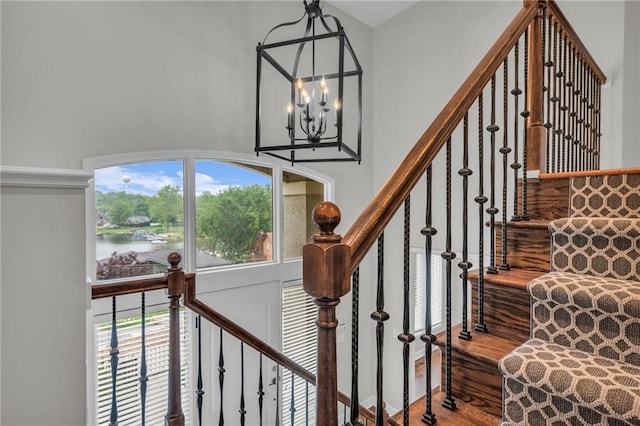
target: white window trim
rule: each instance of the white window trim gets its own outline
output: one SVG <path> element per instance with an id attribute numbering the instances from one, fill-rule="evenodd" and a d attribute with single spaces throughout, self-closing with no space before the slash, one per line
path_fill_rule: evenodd
<path id="1" fill-rule="evenodd" d="M 287 165 L 282 161 L 266 161 L 264 157 L 257 157 L 246 154 L 221 151 L 195 150 L 168 150 L 119 154 L 88 158 L 83 160 L 83 170 L 93 173 L 94 169 L 141 162 L 164 161 L 183 161 L 184 181 L 183 191 L 185 224 L 185 254 L 184 269 L 187 273 L 196 271 L 195 258 L 195 184 L 194 164 L 196 160 L 207 160 L 242 163 L 269 168 L 273 170 L 272 182 L 274 200 L 282 200 L 282 177 L 283 171 L 290 171 L 310 178 L 324 185 L 324 200 L 334 201 L 334 179 L 309 168 Z M 95 226 L 94 222 L 95 198 L 95 186 L 92 179 L 86 191 L 87 275 L 91 281 L 95 283 Z M 273 220 L 274 224 L 274 247 L 278 247 L 273 263 L 284 263 L 281 240 L 282 230 L 282 202 L 274 202 Z M 248 265 L 232 265 L 197 271 L 201 273 L 214 273 L 228 269 L 238 269 Z M 287 261 L 294 261 L 297 259 L 287 259 Z"/>
<path id="2" fill-rule="evenodd" d="M 196 271 L 195 256 L 195 160 L 206 160 L 241 163 L 271 168 L 273 172 L 272 180 L 274 201 L 273 206 L 274 247 L 279 248 L 274 253 L 274 261 L 197 270 L 198 275 L 207 281 L 207 291 L 215 291 L 238 286 L 230 283 L 249 282 L 258 274 L 266 281 L 278 281 L 283 282 L 301 278 L 301 258 L 284 259 L 281 241 L 282 229 L 282 177 L 284 170 L 308 177 L 322 184 L 324 188 L 324 199 L 330 201 L 335 200 L 334 187 L 334 179 L 315 170 L 299 166 L 294 167 L 283 161 L 241 153 L 207 150 L 165 150 L 108 155 L 83 159 L 83 169 L 86 175 L 93 174 L 95 169 L 134 163 L 160 161 L 183 161 L 183 186 L 185 241 L 183 265 L 186 272 Z M 95 400 L 92 396 L 95 388 L 95 362 L 94 325 L 111 316 L 111 298 L 91 301 L 90 285 L 95 281 L 95 184 L 92 178 L 85 190 L 85 211 L 87 288 L 86 353 L 88 358 L 87 385 L 88 392 L 87 405 L 87 421 L 91 424 L 96 417 Z M 121 319 L 140 310 L 140 295 L 119 296 L 116 317 Z M 147 293 L 146 305 L 149 312 L 166 309 L 168 305 L 167 292 L 156 291 Z M 193 325 L 193 315 L 188 313 L 187 317 Z M 191 347 L 195 347 L 195 342 L 192 338 Z M 104 281 L 117 282 L 125 279 Z M 192 408 L 196 406 L 192 399 Z M 194 361 L 193 355 L 189 361 Z"/>

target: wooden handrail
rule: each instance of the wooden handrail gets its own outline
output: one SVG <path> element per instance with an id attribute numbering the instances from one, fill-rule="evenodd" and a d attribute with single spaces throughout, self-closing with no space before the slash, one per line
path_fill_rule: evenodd
<path id="1" fill-rule="evenodd" d="M 195 277 L 192 273 L 191 276 L 187 276 L 185 285 L 184 302 L 185 306 L 238 339 L 278 364 L 291 371 L 309 383 L 315 385 L 316 383 L 316 376 L 308 370 L 270 345 L 254 335 L 230 319 L 210 307 L 196 298 L 196 288 Z M 362 416 L 371 421 L 375 421 L 375 414 L 365 407 L 360 406 L 359 411 Z M 348 396 L 340 392 L 338 394 L 338 400 L 347 406 L 351 404 Z M 390 421 L 389 424 L 394 425 L 399 423 Z"/>
<path id="2" fill-rule="evenodd" d="M 568 35 L 571 41 L 576 47 L 578 50 L 578 54 L 583 57 L 588 66 L 594 73 L 599 80 L 600 84 L 604 84 L 607 80 L 606 76 L 592 56 L 566 17 L 557 4 L 555 0 L 548 0 L 547 4 L 552 14 L 558 21 L 562 25 L 563 29 Z"/>
<path id="3" fill-rule="evenodd" d="M 120 296 L 167 288 L 167 276 L 160 276 L 158 277 L 146 278 L 131 280 L 131 281 L 92 285 L 92 300 L 116 296 Z"/>
<path id="4" fill-rule="evenodd" d="M 536 2 L 523 7 L 451 99 L 389 178 L 344 236 L 342 242 L 350 247 L 352 271 L 357 267 L 404 201 L 446 142 L 448 138 L 466 114 L 528 26 L 537 15 L 538 7 Z"/>

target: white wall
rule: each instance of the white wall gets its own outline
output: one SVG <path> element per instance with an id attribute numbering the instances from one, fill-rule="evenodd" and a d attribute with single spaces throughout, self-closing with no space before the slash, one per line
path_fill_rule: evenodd
<path id="1" fill-rule="evenodd" d="M 84 158 L 112 154 L 171 149 L 212 149 L 252 154 L 254 141 L 256 45 L 274 25 L 301 17 L 302 2 L 3 2 L 1 19 L 2 83 L 2 165 L 54 169 L 80 169 Z M 81 424 L 85 423 L 85 329 L 84 195 L 81 191 L 39 194 L 15 187 L 2 191 L 2 385 L 2 424 Z M 368 123 L 363 129 L 363 160 L 360 166 L 349 163 L 308 166 L 336 179 L 335 199 L 343 213 L 343 224 L 337 230 L 343 233 L 371 196 L 372 163 L 371 129 Z M 364 70 L 364 122 L 371 123 L 372 29 L 326 6 L 326 10 L 340 17 Z M 350 303 L 347 299 L 340 307 L 339 318 L 350 323 Z M 34 321 L 56 316 L 50 327 L 36 327 Z M 341 371 L 348 372 L 349 356 L 342 354 Z M 341 374 L 341 388 L 349 389 L 349 374 Z M 347 343 L 341 345 L 339 351 L 347 350 Z M 373 381 L 365 377 L 363 387 Z M 44 390 L 55 391 L 47 398 Z"/>
<path id="2" fill-rule="evenodd" d="M 623 95 L 623 142 L 622 167 L 637 167 L 640 156 L 640 2 L 628 0 L 625 2 L 624 19 L 624 28 L 625 32 L 624 45 L 624 67 L 623 71 L 625 78 L 624 83 L 625 89 Z"/>
<path id="3" fill-rule="evenodd" d="M 2 425 L 49 425 L 72 426 L 84 424 L 86 391 L 85 380 L 85 317 L 86 295 L 84 283 L 84 191 L 80 189 L 18 188 L 3 186 L 0 195 L 2 199 L 2 268 L 1 272 L 2 292 L 1 320 L 2 328 Z"/>

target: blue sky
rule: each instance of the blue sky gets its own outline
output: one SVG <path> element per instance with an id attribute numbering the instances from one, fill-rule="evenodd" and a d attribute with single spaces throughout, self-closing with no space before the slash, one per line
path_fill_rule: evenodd
<path id="1" fill-rule="evenodd" d="M 163 161 L 122 165 L 95 170 L 95 189 L 104 193 L 126 191 L 132 194 L 155 195 L 159 189 L 167 185 L 183 187 L 183 161 Z M 214 194 L 232 186 L 244 186 L 256 183 L 262 186 L 271 183 L 271 178 L 251 170 L 233 165 L 207 160 L 197 160 L 196 165 L 196 194 L 199 195 L 203 192 L 207 191 Z"/>

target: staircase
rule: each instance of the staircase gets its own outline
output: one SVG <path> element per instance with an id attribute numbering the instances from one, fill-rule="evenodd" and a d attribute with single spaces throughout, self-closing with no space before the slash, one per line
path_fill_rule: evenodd
<path id="1" fill-rule="evenodd" d="M 484 275 L 484 333 L 474 333 L 471 341 L 454 337 L 452 391 L 457 399 L 488 414 L 482 424 L 498 424 L 501 416 L 504 425 L 595 424 L 640 425 L 640 284 L 636 282 L 640 276 L 640 174 L 621 174 L 568 177 L 547 177 L 530 183 L 530 220 L 508 222 L 509 270 Z M 478 318 L 477 290 L 479 273 L 469 274 L 473 284 L 472 318 Z M 440 335 L 436 344 L 443 348 L 444 335 Z"/>
<path id="2" fill-rule="evenodd" d="M 598 171 L 600 158 L 600 91 L 606 77 L 553 0 L 525 0 L 522 8 L 343 236 L 334 232 L 341 219 L 340 208 L 329 201 L 315 207 L 312 218 L 320 230 L 303 249 L 303 287 L 317 306 L 317 378 L 198 301 L 194 275 L 185 277 L 173 260 L 171 272 L 158 288 L 169 288 L 176 301 L 183 292 L 186 306 L 255 350 L 290 370 L 315 388 L 314 409 L 318 426 L 361 425 L 364 418 L 377 426 L 386 424 L 385 404 L 391 394 L 403 411 L 389 420 L 391 424 L 499 425 L 583 424 L 640 425 L 640 361 L 638 357 L 640 329 L 640 303 L 632 279 L 638 280 L 639 170 L 610 178 Z M 431 259 L 434 247 L 443 248 L 445 332 L 434 336 L 430 311 L 431 285 L 425 285 L 424 333 L 416 337 L 410 327 L 410 246 L 417 236 L 424 245 L 425 259 Z M 338 393 L 336 309 L 342 298 L 352 292 L 351 395 Z M 375 367 L 365 372 L 359 364 L 359 319 L 367 310 L 375 324 L 375 355 Z M 410 405 L 411 344 L 425 346 L 425 398 Z M 432 343 L 442 348 L 442 393 L 433 395 L 430 375 Z M 358 377 L 375 375 L 375 411 L 360 407 Z M 360 264 L 370 254 L 376 279 L 360 283 Z M 169 406 L 167 421 L 172 426 L 185 424 L 179 404 Z M 172 370 L 171 400 L 180 399 L 178 367 Z M 360 291 L 375 295 L 375 306 L 360 306 Z M 401 351 L 402 365 L 392 364 L 384 351 Z M 418 225 L 412 221 L 412 199 L 421 205 Z M 460 327 L 451 312 L 460 305 L 463 315 Z M 430 262 L 426 262 L 424 282 L 432 282 Z M 202 411 L 203 389 L 198 382 L 198 408 Z M 554 172 L 531 180 L 530 171 Z M 461 298 L 455 301 L 451 290 L 460 284 Z M 222 388 L 225 366 L 219 361 L 219 380 Z M 108 296 L 123 293 L 116 282 Z M 392 388 L 385 392 L 389 376 L 393 376 Z M 396 334 L 392 345 L 384 332 Z M 472 254 L 477 253 L 478 265 L 471 265 Z M 474 226 L 480 230 L 475 237 L 468 234 Z M 402 322 L 402 331 L 395 333 L 393 326 Z M 241 416 L 246 411 L 241 397 Z M 466 295 L 473 294 L 470 307 Z M 424 179 L 424 191 L 417 188 Z M 550 262 L 549 247 L 554 249 Z"/>
<path id="3" fill-rule="evenodd" d="M 550 270 L 549 252 L 550 238 L 547 227 L 552 220 L 566 216 L 569 210 L 569 177 L 528 180 L 529 217 L 527 221 L 508 221 L 507 226 L 508 270 L 500 270 L 495 274 L 485 273 L 483 277 L 484 296 L 483 313 L 485 332 L 479 332 L 484 328 L 476 326 L 471 340 L 453 337 L 453 379 L 451 384 L 454 397 L 459 401 L 475 407 L 492 416 L 493 424 L 497 425 L 502 414 L 502 376 L 498 367 L 499 361 L 525 342 L 530 337 L 530 297 L 527 287 L 529 282 L 542 276 Z M 468 275 L 472 283 L 472 322 L 477 322 L 479 308 L 478 297 L 479 273 L 475 271 Z M 445 339 L 442 333 L 435 343 L 443 350 Z M 501 242 L 501 228 L 497 227 L 497 241 Z M 459 326 L 453 330 L 456 337 L 461 326 Z M 498 255 L 498 264 L 502 264 L 502 257 Z M 496 252 L 501 253 L 499 243 Z"/>
<path id="4" fill-rule="evenodd" d="M 552 221 L 549 226 L 552 239 L 551 272 L 531 281 L 528 288 L 532 298 L 532 337 L 499 362 L 504 381 L 503 425 L 579 424 L 584 425 L 640 425 L 640 281 L 640 174 L 626 175 L 577 177 L 571 180 L 571 217 Z"/>

